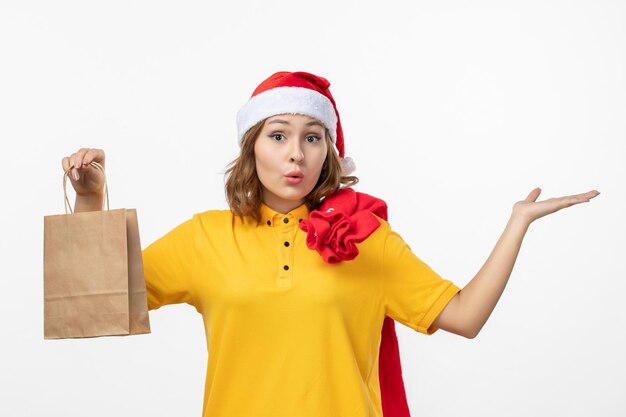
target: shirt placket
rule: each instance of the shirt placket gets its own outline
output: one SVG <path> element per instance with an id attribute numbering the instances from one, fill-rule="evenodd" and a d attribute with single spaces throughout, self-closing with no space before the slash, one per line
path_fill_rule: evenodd
<path id="1" fill-rule="evenodd" d="M 294 232 L 297 221 L 292 214 L 282 214 L 277 217 L 275 225 L 276 223 L 279 228 L 279 234 L 280 239 L 278 243 L 280 248 L 279 251 L 277 286 L 282 288 L 289 287 L 293 284 L 294 260 L 293 242 L 294 238 Z"/>

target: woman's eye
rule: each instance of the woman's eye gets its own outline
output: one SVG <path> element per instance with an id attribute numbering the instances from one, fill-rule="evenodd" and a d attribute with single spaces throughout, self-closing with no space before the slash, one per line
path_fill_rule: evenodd
<path id="1" fill-rule="evenodd" d="M 313 143 L 316 142 L 317 142 L 322 139 L 320 137 L 311 135 L 312 136 L 307 136 L 307 141 L 310 137 L 311 138 L 315 139 L 312 141 L 308 141 Z"/>
<path id="2" fill-rule="evenodd" d="M 283 135 L 281 134 L 272 134 L 271 137 L 275 139 L 277 137 L 283 137 Z"/>

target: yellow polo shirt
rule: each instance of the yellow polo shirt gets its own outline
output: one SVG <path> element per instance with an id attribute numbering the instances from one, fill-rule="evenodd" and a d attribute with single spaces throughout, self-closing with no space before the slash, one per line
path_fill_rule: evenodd
<path id="1" fill-rule="evenodd" d="M 245 217 L 243 221 L 229 210 L 211 210 L 196 214 L 147 247 L 143 252 L 148 305 L 150 311 L 168 304 L 189 303 L 203 316 L 208 350 L 203 417 L 382 417 L 378 372 L 378 357 L 383 322 L 386 315 L 419 332 L 431 334 L 437 330 L 431 323 L 461 288 L 441 277 L 415 255 L 401 237 L 382 218 L 380 227 L 358 246 L 360 254 L 353 260 L 330 265 L 315 251 L 307 248 L 303 231 L 298 228 L 298 222 L 309 217 L 309 211 L 304 203 L 287 214 L 278 213 L 265 205 L 261 207 L 263 223 L 259 227 L 251 217 Z"/>

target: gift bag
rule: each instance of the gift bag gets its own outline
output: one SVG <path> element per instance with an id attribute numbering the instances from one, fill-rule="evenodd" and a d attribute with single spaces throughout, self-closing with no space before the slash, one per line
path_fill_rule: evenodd
<path id="1" fill-rule="evenodd" d="M 76 338 L 141 334 L 150 333 L 150 328 L 143 266 L 136 209 L 109 209 L 108 189 L 105 181 L 104 193 L 107 210 L 73 213 L 67 195 L 66 185 L 68 172 L 63 175 L 65 214 L 44 216 L 44 339 Z M 103 166 L 93 161 L 92 166 L 104 172 Z"/>

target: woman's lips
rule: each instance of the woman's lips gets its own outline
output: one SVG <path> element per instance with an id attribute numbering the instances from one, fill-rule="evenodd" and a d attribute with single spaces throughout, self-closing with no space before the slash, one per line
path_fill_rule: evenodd
<path id="1" fill-rule="evenodd" d="M 289 184 L 299 184 L 302 182 L 304 174 L 299 170 L 295 170 L 290 172 L 289 172 L 285 175 L 286 179 Z"/>

